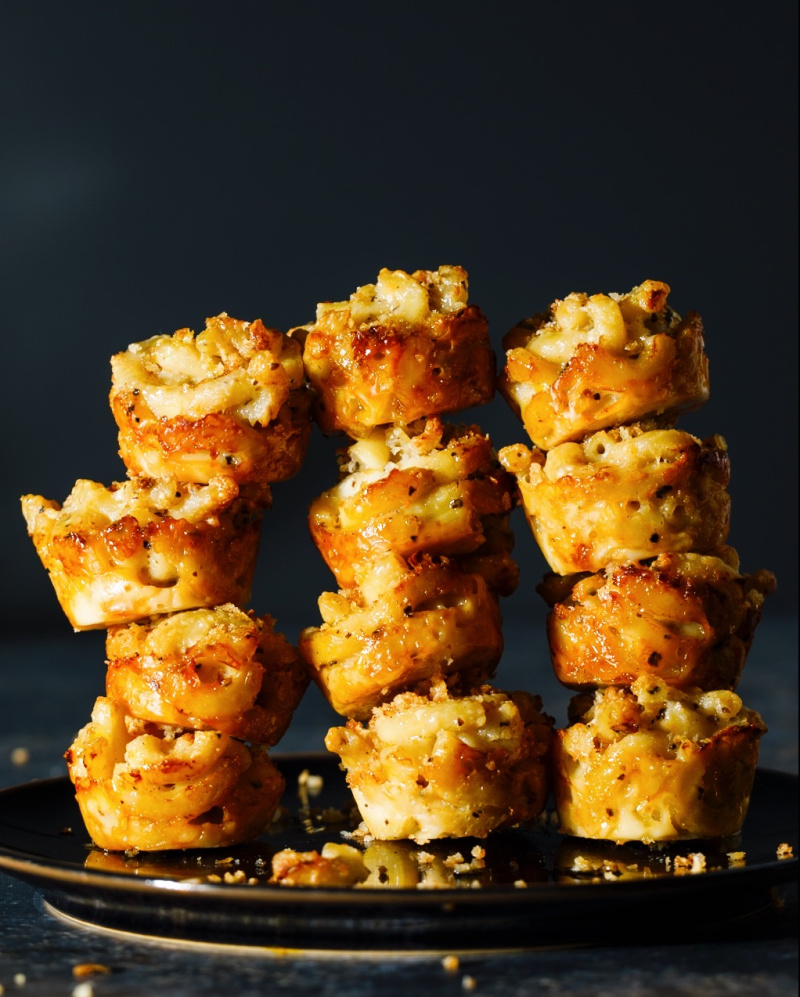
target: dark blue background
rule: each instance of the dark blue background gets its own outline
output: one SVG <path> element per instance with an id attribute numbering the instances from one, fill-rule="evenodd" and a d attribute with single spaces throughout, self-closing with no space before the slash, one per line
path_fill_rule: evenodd
<path id="1" fill-rule="evenodd" d="M 10 2 L 0 6 L 2 273 L 2 621 L 7 633 L 68 627 L 26 534 L 17 496 L 34 491 L 62 501 L 78 476 L 107 482 L 124 477 L 107 400 L 110 355 L 135 340 L 202 322 L 222 310 L 284 329 L 312 318 L 317 300 L 344 298 L 384 267 L 411 269 L 461 263 L 471 274 L 471 296 L 488 314 L 496 345 L 510 324 L 571 291 L 624 291 L 648 277 L 670 282 L 674 308 L 703 314 L 711 363 L 712 399 L 682 425 L 701 436 L 720 431 L 728 440 L 733 465 L 731 538 L 746 571 L 770 566 L 780 578 L 769 612 L 793 612 L 797 589 L 796 9 L 789 1 L 755 6 L 746 14 L 711 4 L 438 4 L 102 3 Z M 299 478 L 274 488 L 275 504 L 265 523 L 254 608 L 273 613 L 288 633 L 319 621 L 315 599 L 333 580 L 306 535 L 307 502 L 336 479 L 335 442 L 316 435 Z M 521 517 L 515 519 L 523 584 L 506 611 L 542 612 L 534 588 L 544 568 Z M 472 414 L 500 445 L 521 440 L 524 432 L 500 401 Z"/>

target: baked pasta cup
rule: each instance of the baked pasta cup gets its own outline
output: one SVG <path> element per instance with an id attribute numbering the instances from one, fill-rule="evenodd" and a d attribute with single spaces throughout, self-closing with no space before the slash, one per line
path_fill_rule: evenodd
<path id="1" fill-rule="evenodd" d="M 346 726 L 329 730 L 325 740 L 326 748 L 338 755 L 369 835 L 382 840 L 411 839 L 422 845 L 432 839 L 469 836 L 484 837 L 494 830 L 534 819 L 542 812 L 548 795 L 548 763 L 553 721 L 541 712 L 541 701 L 525 692 L 504 693 L 485 686 L 471 695 L 452 697 L 443 683 L 436 683 L 426 697 L 406 691 L 375 711 L 366 727 L 351 719 Z"/>
<path id="2" fill-rule="evenodd" d="M 206 483 L 218 475 L 228 475 L 240 484 L 275 482 L 294 476 L 303 462 L 311 430 L 310 397 L 306 389 L 300 344 L 259 321 L 249 322 L 234 319 L 223 313 L 207 320 L 205 329 L 196 336 L 191 329 L 180 329 L 171 336 L 159 335 L 132 345 L 112 358 L 111 407 L 119 429 L 120 454 L 132 476 L 173 477 L 181 481 Z"/>
<path id="3" fill-rule="evenodd" d="M 580 439 L 593 432 L 655 415 L 670 417 L 701 406 L 709 396 L 708 360 L 704 352 L 703 326 L 699 315 L 690 312 L 683 320 L 666 304 L 670 285 L 649 279 L 626 294 L 572 294 L 552 304 L 548 312 L 523 320 L 503 338 L 507 361 L 498 386 L 536 445 L 545 450 L 568 441 Z"/>
<path id="4" fill-rule="evenodd" d="M 445 676 L 450 684 L 476 685 L 492 676 L 503 651 L 502 625 L 498 600 L 480 575 L 466 573 L 444 558 L 438 562 L 426 558 L 410 566 L 394 564 L 378 585 L 373 577 L 364 592 L 323 593 L 318 602 L 324 623 L 319 627 L 306 628 L 300 635 L 299 650 L 311 669 L 312 676 L 336 712 L 359 719 L 367 719 L 372 709 L 404 689 L 423 688 L 431 681 Z"/>
<path id="5" fill-rule="evenodd" d="M 650 561 L 611 566 L 604 572 L 587 576 L 548 576 L 538 590 L 553 608 L 546 625 L 555 676 L 567 687 L 580 688 L 613 685 L 629 685 L 642 674 L 678 687 L 708 690 L 734 689 L 738 682 L 760 618 L 764 598 L 776 588 L 773 574 L 760 570 L 752 576 L 740 576 L 737 552 L 727 546 L 710 555 L 665 553 Z"/>
<path id="6" fill-rule="evenodd" d="M 258 546 L 262 508 L 270 504 L 269 486 L 252 486 L 242 492 L 232 479 L 219 477 L 207 485 L 141 478 L 107 486 L 85 479 L 78 480 L 63 505 L 36 495 L 22 496 L 22 507 L 29 533 L 52 582 L 62 607 L 75 630 L 105 627 L 159 614 L 229 602 L 244 604 L 249 599 Z"/>
<path id="7" fill-rule="evenodd" d="M 730 514 L 729 461 L 724 439 L 718 435 L 703 442 L 678 429 L 652 429 L 642 424 L 594 433 L 580 443 L 564 443 L 546 453 L 518 444 L 503 448 L 498 455 L 502 464 L 517 477 L 521 499 L 529 525 L 551 569 L 560 575 L 601 570 L 609 563 L 645 560 L 667 551 L 706 553 L 724 544 L 728 534 Z"/>
<path id="8" fill-rule="evenodd" d="M 467 272 L 459 266 L 443 266 L 435 271 L 380 270 L 376 283 L 359 287 L 347 301 L 319 303 L 315 322 L 289 331 L 303 343 L 303 358 L 308 379 L 318 395 L 314 413 L 325 434 L 343 432 L 354 438 L 366 437 L 374 427 L 389 424 L 407 425 L 417 419 L 486 403 L 494 396 L 495 359 L 490 343 L 486 318 L 477 306 L 467 304 Z"/>
<path id="9" fill-rule="evenodd" d="M 758 714 L 743 707 L 740 697 L 730 691 L 678 690 L 647 676 L 640 676 L 629 689 L 611 688 L 575 698 L 570 712 L 583 714 L 572 726 L 555 732 L 553 791 L 563 832 L 574 836 L 605 840 L 654 842 L 728 836 L 739 831 L 747 811 L 758 755 L 758 741 L 767 728 Z"/>
<path id="10" fill-rule="evenodd" d="M 234 737 L 271 747 L 282 737 L 310 679 L 294 648 L 274 628 L 274 621 L 268 616 L 258 618 L 229 603 L 217 607 L 191 610 L 110 628 L 106 639 L 107 668 L 106 695 L 125 706 L 132 715 L 143 720 L 197 730 L 215 730 Z"/>
<path id="11" fill-rule="evenodd" d="M 80 731 L 65 757 L 86 829 L 96 845 L 107 850 L 152 850 L 229 846 L 255 837 L 270 823 L 283 792 L 284 779 L 263 751 L 216 732 L 187 731 L 154 725 L 131 717 L 121 705 L 105 697 L 97 698 L 90 723 Z"/>
<path id="12" fill-rule="evenodd" d="M 481 573 L 482 554 L 487 556 L 487 581 L 508 595 L 516 586 L 517 569 L 510 554 L 514 540 L 507 523 L 512 505 L 513 478 L 500 467 L 489 439 L 476 427 L 446 426 L 436 417 L 406 430 L 400 427 L 379 428 L 341 453 L 342 481 L 311 503 L 309 520 L 312 538 L 343 590 L 357 587 L 374 560 L 392 550 L 406 559 L 418 553 L 453 555 L 471 554 L 471 570 Z"/>

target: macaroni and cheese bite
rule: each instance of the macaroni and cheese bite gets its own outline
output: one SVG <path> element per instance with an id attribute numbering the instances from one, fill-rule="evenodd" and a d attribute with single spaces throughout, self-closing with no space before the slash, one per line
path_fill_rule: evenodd
<path id="1" fill-rule="evenodd" d="M 75 630 L 107 627 L 159 614 L 230 602 L 242 605 L 249 600 L 260 535 L 261 511 L 272 502 L 268 485 L 240 489 L 232 479 L 220 476 L 207 484 L 179 483 L 172 479 L 135 479 L 107 486 L 80 478 L 62 505 L 37 495 L 25 495 L 20 501 L 30 537 L 51 580 L 60 604 Z"/>
<path id="2" fill-rule="evenodd" d="M 299 343 L 258 320 L 251 322 L 236 320 L 224 313 L 206 320 L 205 329 L 197 334 L 187 328 L 136 343 L 112 357 L 111 407 L 119 430 L 120 454 L 131 475 L 174 478 L 186 482 L 206 483 L 216 476 L 227 475 L 240 484 L 268 483 L 287 479 L 297 473 L 304 458 L 311 430 L 310 404 Z"/>
<path id="3" fill-rule="evenodd" d="M 649 279 L 625 294 L 593 294 L 573 293 L 551 305 L 548 312 L 521 321 L 503 339 L 507 362 L 499 380 L 499 389 L 520 418 L 533 442 L 544 451 L 603 429 L 657 415 L 673 419 L 680 413 L 700 407 L 709 397 L 708 361 L 704 351 L 703 324 L 694 311 L 682 318 L 668 306 L 669 284 Z"/>
<path id="4" fill-rule="evenodd" d="M 106 641 L 107 669 L 106 694 L 139 719 L 196 730 L 215 730 L 230 736 L 271 747 L 283 736 L 309 682 L 309 676 L 294 647 L 276 630 L 271 616 L 258 617 L 229 603 L 214 607 L 188 610 L 144 621 L 110 627 Z"/>
<path id="5" fill-rule="evenodd" d="M 702 441 L 678 429 L 655 429 L 645 423 L 595 433 L 578 443 L 564 443 L 546 453 L 520 444 L 504 447 L 498 455 L 502 465 L 516 475 L 523 508 L 533 533 L 552 571 L 562 575 L 602 570 L 611 562 L 641 561 L 666 552 L 709 552 L 725 543 L 730 521 L 729 462 L 725 441 L 719 435 Z"/>
<path id="6" fill-rule="evenodd" d="M 368 436 L 374 427 L 391 424 L 406 426 L 415 420 L 486 403 L 493 397 L 495 388 L 495 361 L 489 338 L 487 319 L 476 305 L 468 304 L 468 274 L 461 266 L 443 266 L 435 271 L 419 270 L 410 274 L 400 270 L 381 269 L 375 283 L 359 287 L 346 301 L 319 303 L 315 322 L 291 330 L 289 334 L 303 343 L 303 359 L 308 378 L 316 393 L 315 416 L 325 434 L 344 433 L 355 439 Z"/>
<path id="7" fill-rule="evenodd" d="M 658 679 L 642 675 L 628 689 L 612 687 L 574 698 L 570 711 L 571 726 L 556 731 L 554 746 L 553 792 L 563 833 L 586 838 L 647 843 L 733 835 L 740 829 L 746 815 L 758 757 L 759 739 L 767 730 L 759 714 L 744 707 L 739 696 L 731 691 L 678 690 Z"/>
<path id="8" fill-rule="evenodd" d="M 451 556 L 470 555 L 470 570 L 483 574 L 490 586 L 506 596 L 517 586 L 518 570 L 511 556 L 513 537 L 508 522 L 513 503 L 513 477 L 500 467 L 490 441 L 478 428 L 444 425 L 436 416 L 406 429 L 399 427 L 379 428 L 341 453 L 341 482 L 317 498 L 310 507 L 309 524 L 314 542 L 343 590 L 356 587 L 375 561 L 391 551 L 405 558 L 422 553 Z"/>
<path id="9" fill-rule="evenodd" d="M 535 819 L 543 811 L 549 790 L 548 769 L 553 720 L 541 711 L 541 700 L 525 692 L 504 693 L 486 685 L 468 695 L 453 696 L 441 682 L 434 683 L 426 696 L 407 691 L 373 711 L 367 727 L 351 719 L 346 726 L 330 729 L 325 740 L 326 748 L 339 756 L 368 833 L 378 840 L 410 839 L 421 845 L 433 839 L 465 836 L 486 837 L 491 831 Z"/>
<path id="10" fill-rule="evenodd" d="M 410 564 L 389 556 L 359 591 L 325 593 L 318 599 L 323 625 L 302 630 L 298 647 L 314 679 L 336 712 L 344 716 L 366 720 L 372 709 L 404 690 L 424 688 L 437 679 L 445 678 L 450 685 L 476 685 L 493 675 L 503 650 L 502 624 L 498 598 L 480 575 L 466 573 L 450 560 L 425 557 Z"/>
<path id="11" fill-rule="evenodd" d="M 87 832 L 98 847 L 114 851 L 137 849 L 143 851 L 230 846 L 256 837 L 271 822 L 284 788 L 284 780 L 263 749 L 249 747 L 240 741 L 214 731 L 184 731 L 179 728 L 159 726 L 131 717 L 123 706 L 106 697 L 96 699 L 91 721 L 79 732 L 65 757 Z"/>
<path id="12" fill-rule="evenodd" d="M 562 577 L 549 574 L 538 589 L 552 609 L 547 621 L 547 632 L 554 671 L 561 684 L 578 689 L 612 685 L 629 685 L 642 674 L 676 687 L 706 690 L 735 689 L 742 671 L 761 615 L 764 599 L 776 588 L 774 574 L 762 569 L 751 576 L 739 574 L 738 554 L 726 546 L 708 555 L 689 553 L 663 553 L 651 561 L 611 565 L 603 573 Z"/>

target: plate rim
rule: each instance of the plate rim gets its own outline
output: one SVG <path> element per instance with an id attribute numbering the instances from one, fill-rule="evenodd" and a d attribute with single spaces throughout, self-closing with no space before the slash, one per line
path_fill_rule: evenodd
<path id="1" fill-rule="evenodd" d="M 99 869 L 77 869 L 60 860 L 28 853 L 6 845 L 0 839 L 0 871 L 33 883 L 46 898 L 54 891 L 67 892 L 69 888 L 105 892 L 164 897 L 210 903 L 223 897 L 244 908 L 270 906 L 278 908 L 318 904 L 325 906 L 371 907 L 378 908 L 397 906 L 429 908 L 455 904 L 459 907 L 490 906 L 492 902 L 524 906 L 543 903 L 549 898 L 569 896 L 576 900 L 599 899 L 604 893 L 623 896 L 641 893 L 664 896 L 672 891 L 682 891 L 686 894 L 720 880 L 756 886 L 772 886 L 797 878 L 799 858 L 775 859 L 748 866 L 711 869 L 701 875 L 669 876 L 607 880 L 529 882 L 524 889 L 502 884 L 493 884 L 474 890 L 456 887 L 439 887 L 432 889 L 293 886 L 261 883 L 238 889 L 227 883 L 190 882 L 149 875 L 140 876 Z M 8 797 L 27 791 L 63 791 L 69 784 L 69 776 L 61 775 L 32 780 L 0 789 L 0 805 Z M 273 752 L 270 757 L 279 765 L 281 760 L 297 763 L 322 761 L 329 766 L 333 761 L 328 753 L 316 752 Z M 793 800 L 797 799 L 798 774 L 765 767 L 757 769 L 756 774 L 794 784 Z M 691 839 L 686 839 L 685 845 L 691 848 Z"/>

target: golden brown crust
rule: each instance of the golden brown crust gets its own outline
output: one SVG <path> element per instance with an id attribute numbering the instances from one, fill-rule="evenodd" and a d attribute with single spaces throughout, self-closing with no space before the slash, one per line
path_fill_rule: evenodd
<path id="1" fill-rule="evenodd" d="M 411 839 L 421 844 L 439 837 L 485 836 L 496 829 L 536 818 L 544 807 L 548 792 L 547 772 L 553 720 L 541 713 L 541 701 L 525 692 L 504 693 L 486 686 L 467 696 L 451 696 L 441 682 L 425 696 L 405 692 L 375 711 L 366 728 L 350 719 L 345 727 L 330 729 L 325 742 L 328 749 L 340 756 L 350 786 L 370 835 L 382 840 Z"/>
<path id="2" fill-rule="evenodd" d="M 664 553 L 651 562 L 610 566 L 606 572 L 587 576 L 549 576 L 538 589 L 553 608 L 546 625 L 554 671 L 560 683 L 573 688 L 630 684 L 641 675 L 647 675 L 681 689 L 692 687 L 707 690 L 736 688 L 760 618 L 763 600 L 775 588 L 775 577 L 765 570 L 748 577 L 738 574 L 738 559 L 730 547 L 716 552 L 720 556 Z"/>
<path id="3" fill-rule="evenodd" d="M 357 587 L 375 559 L 391 551 L 407 559 L 416 554 L 471 555 L 468 570 L 483 574 L 490 586 L 505 595 L 514 590 L 519 573 L 511 556 L 513 538 L 508 523 L 512 502 L 513 478 L 500 467 L 490 441 L 477 427 L 444 426 L 436 417 L 405 431 L 400 428 L 376 429 L 369 437 L 352 445 L 342 456 L 343 476 L 339 484 L 316 499 L 310 507 L 309 524 L 314 541 L 342 589 Z"/>
<path id="4" fill-rule="evenodd" d="M 76 630 L 105 627 L 168 612 L 232 602 L 241 605 L 249 600 L 260 532 L 261 511 L 271 500 L 268 486 L 241 492 L 233 480 L 219 477 L 207 485 L 138 479 L 106 486 L 80 479 L 62 505 L 37 495 L 23 496 L 22 505 L 29 533 L 52 582 L 62 608 Z"/>
<path id="5" fill-rule="evenodd" d="M 133 720 L 120 705 L 102 696 L 95 703 L 91 722 L 80 731 L 65 757 L 86 828 L 96 845 L 107 850 L 152 850 L 229 846 L 255 837 L 270 823 L 283 791 L 285 781 L 264 752 L 216 732 L 182 731 Z"/>
<path id="6" fill-rule="evenodd" d="M 645 560 L 665 552 L 707 552 L 725 544 L 730 520 L 729 463 L 724 440 L 717 435 L 703 442 L 682 431 L 633 426 L 593 434 L 580 443 L 565 443 L 545 454 L 518 444 L 504 448 L 499 455 L 501 463 L 517 477 L 522 502 L 530 527 L 551 569 L 561 575 L 604 569 L 609 563 Z"/>
<path id="7" fill-rule="evenodd" d="M 141 396 L 122 391 L 112 394 L 111 405 L 119 428 L 120 455 L 131 474 L 152 477 L 174 476 L 183 481 L 208 482 L 213 475 L 228 475 L 240 484 L 283 481 L 295 475 L 302 465 L 311 431 L 310 396 L 304 388 L 292 393 L 266 429 L 240 422 L 226 414 L 213 413 L 192 421 L 180 416 L 169 419 L 155 419 L 145 411 Z"/>
<path id="8" fill-rule="evenodd" d="M 282 737 L 307 686 L 308 675 L 295 650 L 281 634 L 274 632 L 274 621 L 269 617 L 257 618 L 229 603 L 209 609 L 190 610 L 146 621 L 111 627 L 106 640 L 108 667 L 105 692 L 138 719 L 195 730 L 213 730 L 269 747 Z"/>
<path id="9" fill-rule="evenodd" d="M 659 414 L 667 419 L 704 404 L 709 394 L 708 362 L 704 352 L 703 323 L 695 312 L 682 319 L 666 305 L 670 287 L 660 281 L 647 281 L 623 295 L 570 294 L 566 299 L 554 302 L 548 312 L 525 320 L 510 331 L 503 340 L 507 362 L 499 381 L 499 388 L 520 418 L 533 442 L 544 450 L 598 431 Z"/>
<path id="10" fill-rule="evenodd" d="M 499 602 L 480 575 L 466 574 L 446 558 L 436 562 L 426 558 L 409 566 L 399 566 L 387 584 L 378 586 L 365 597 L 356 593 L 345 595 L 324 594 L 319 601 L 325 622 L 319 627 L 306 628 L 300 635 L 299 648 L 321 690 L 338 714 L 361 719 L 368 717 L 371 709 L 405 689 L 423 688 L 431 681 L 444 676 L 452 683 L 478 684 L 493 674 L 502 653 L 503 644 Z"/>
<path id="11" fill-rule="evenodd" d="M 407 425 L 418 419 L 487 403 L 494 395 L 495 365 L 485 316 L 477 306 L 467 304 L 467 274 L 461 267 L 442 267 L 437 271 L 380 271 L 376 284 L 360 287 L 347 302 L 319 304 L 316 322 L 289 332 L 303 341 L 303 358 L 308 378 L 317 393 L 315 412 L 320 428 L 328 434 L 343 432 L 354 438 L 366 437 L 376 425 Z"/>
<path id="12" fill-rule="evenodd" d="M 744 708 L 737 694 L 727 691 L 675 690 L 665 683 L 641 675 L 630 689 L 611 688 L 596 692 L 593 701 L 582 695 L 574 710 L 589 706 L 579 721 L 555 733 L 553 791 L 563 832 L 585 838 L 649 842 L 725 836 L 738 832 L 746 814 L 758 756 L 758 740 L 767 729 L 758 714 Z"/>
<path id="13" fill-rule="evenodd" d="M 120 454 L 131 474 L 156 478 L 174 477 L 181 481 L 205 483 L 222 474 L 241 484 L 281 481 L 296 474 L 302 464 L 311 431 L 310 398 L 305 386 L 300 345 L 289 337 L 264 326 L 260 320 L 246 323 L 223 314 L 207 320 L 205 329 L 196 336 L 190 329 L 179 330 L 172 336 L 156 336 L 112 357 L 111 407 L 119 429 Z"/>

